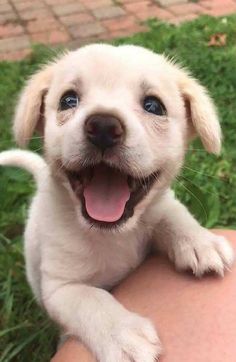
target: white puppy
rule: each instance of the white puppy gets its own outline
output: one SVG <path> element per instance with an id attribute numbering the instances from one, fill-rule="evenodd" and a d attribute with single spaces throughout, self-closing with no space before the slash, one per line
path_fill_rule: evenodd
<path id="1" fill-rule="evenodd" d="M 166 253 L 178 269 L 191 269 L 197 277 L 211 270 L 221 275 L 233 263 L 233 252 L 226 239 L 215 235 L 200 226 L 181 203 L 176 200 L 169 188 L 172 181 L 180 170 L 188 143 L 195 133 L 199 135 L 207 151 L 218 154 L 221 144 L 221 131 L 214 106 L 205 89 L 185 71 L 163 57 L 143 48 L 134 46 L 89 45 L 74 52 L 70 52 L 42 69 L 30 79 L 21 95 L 14 122 L 14 131 L 17 142 L 25 146 L 35 130 L 42 130 L 44 137 L 45 161 L 38 155 L 25 151 L 8 151 L 0 154 L 0 163 L 24 167 L 34 174 L 37 182 L 37 192 L 32 202 L 25 234 L 25 254 L 28 280 L 38 301 L 61 327 L 64 333 L 76 336 L 86 344 L 100 362 L 118 362 L 123 361 L 152 362 L 159 356 L 161 348 L 157 334 L 151 322 L 127 310 L 106 291 L 121 280 L 141 263 L 150 248 L 150 244 Z"/>

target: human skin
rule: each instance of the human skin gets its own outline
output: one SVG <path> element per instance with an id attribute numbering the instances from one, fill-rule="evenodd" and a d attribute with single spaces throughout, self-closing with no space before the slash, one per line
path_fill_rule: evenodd
<path id="1" fill-rule="evenodd" d="M 157 255 L 150 257 L 133 273 L 117 287 L 112 291 L 113 295 L 128 309 L 152 320 L 156 327 L 163 345 L 163 352 L 160 362 L 235 362 L 236 350 L 236 264 L 226 273 L 224 278 L 210 274 L 199 279 L 187 272 L 177 272 L 172 264 L 163 256 Z M 63 345 L 50 362 L 95 362 L 94 358 L 86 348 L 72 337 Z M 228 230 L 214 230 L 216 234 L 223 235 L 229 239 L 236 252 L 236 231 Z"/>

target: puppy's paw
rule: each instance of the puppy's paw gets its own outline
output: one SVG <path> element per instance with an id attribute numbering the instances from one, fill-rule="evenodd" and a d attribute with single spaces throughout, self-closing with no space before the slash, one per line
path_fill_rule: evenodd
<path id="1" fill-rule="evenodd" d="M 149 320 L 132 313 L 127 313 L 126 317 L 115 323 L 107 339 L 104 340 L 104 347 L 99 357 L 99 362 L 156 362 L 161 352 L 161 345 L 155 329 Z"/>
<path id="2" fill-rule="evenodd" d="M 186 239 L 175 244 L 170 254 L 170 258 L 174 261 L 177 269 L 182 270 L 186 270 L 191 269 L 196 276 L 202 276 L 204 273 L 212 271 L 222 276 L 224 275 L 224 271 L 228 269 L 232 266 L 234 259 L 234 254 L 233 250 L 228 241 L 224 237 L 216 235 L 210 232 L 206 231 L 201 237 L 194 238 L 191 240 Z"/>

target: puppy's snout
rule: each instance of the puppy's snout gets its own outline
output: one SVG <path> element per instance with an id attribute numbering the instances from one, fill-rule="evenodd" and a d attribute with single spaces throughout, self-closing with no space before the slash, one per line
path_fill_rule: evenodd
<path id="1" fill-rule="evenodd" d="M 110 115 L 101 115 L 97 114 L 89 117 L 85 123 L 85 131 L 87 138 L 92 144 L 96 146 L 103 151 L 107 148 L 113 147 L 121 143 L 123 139 L 124 135 L 124 129 L 121 121 L 117 118 Z"/>

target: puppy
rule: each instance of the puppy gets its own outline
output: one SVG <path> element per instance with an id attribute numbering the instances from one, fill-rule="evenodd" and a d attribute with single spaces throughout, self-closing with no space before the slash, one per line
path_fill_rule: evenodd
<path id="1" fill-rule="evenodd" d="M 37 192 L 31 204 L 25 235 L 25 250 L 27 278 L 38 301 L 46 310 L 51 318 L 61 326 L 63 333 L 76 336 L 91 350 L 98 361 L 105 362 L 133 361 L 138 362 L 153 362 L 160 355 L 161 349 L 157 333 L 150 321 L 127 310 L 106 291 L 123 279 L 142 262 L 151 247 L 164 251 L 179 270 L 191 269 L 197 277 L 211 270 L 222 276 L 233 262 L 233 251 L 226 240 L 201 227 L 180 202 L 176 200 L 170 186 L 182 165 L 187 145 L 195 134 L 199 135 L 206 150 L 215 154 L 219 153 L 221 144 L 221 132 L 214 105 L 205 89 L 184 70 L 163 57 L 143 48 L 134 46 L 114 46 L 101 44 L 88 46 L 68 53 L 46 66 L 30 79 L 21 95 L 14 122 L 14 134 L 19 145 L 25 146 L 36 129 L 43 131 L 45 158 L 29 152 L 16 150 L 3 152 L 0 156 L 0 164 L 20 166 L 32 172 L 37 182 Z"/>

